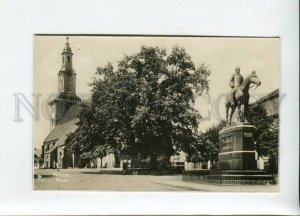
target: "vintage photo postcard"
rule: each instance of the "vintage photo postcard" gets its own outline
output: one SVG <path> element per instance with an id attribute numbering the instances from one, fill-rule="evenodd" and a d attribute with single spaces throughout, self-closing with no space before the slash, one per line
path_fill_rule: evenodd
<path id="1" fill-rule="evenodd" d="M 34 40 L 34 91 L 39 100 L 37 107 L 41 116 L 33 122 L 33 190 L 78 190 L 101 191 L 163 191 L 234 192 L 278 192 L 279 142 L 280 56 L 280 38 L 155 36 L 102 36 L 56 35 L 35 35 Z"/>

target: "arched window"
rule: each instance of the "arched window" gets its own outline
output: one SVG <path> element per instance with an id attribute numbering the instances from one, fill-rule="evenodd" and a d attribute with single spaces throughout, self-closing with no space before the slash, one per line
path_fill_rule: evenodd
<path id="1" fill-rule="evenodd" d="M 68 63 L 70 63 L 70 56 L 67 56 Z"/>

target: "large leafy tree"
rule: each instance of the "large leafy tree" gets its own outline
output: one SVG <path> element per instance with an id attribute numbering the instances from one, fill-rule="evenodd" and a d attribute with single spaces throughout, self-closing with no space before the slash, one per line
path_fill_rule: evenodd
<path id="1" fill-rule="evenodd" d="M 226 125 L 226 121 L 222 121 L 217 124 L 209 128 L 204 132 L 203 133 L 199 133 L 197 137 L 197 141 L 192 144 L 193 151 L 190 151 L 190 154 L 187 155 L 187 159 L 188 161 L 196 163 L 201 162 L 206 162 L 210 160 L 212 162 L 217 161 L 217 159 L 219 151 L 219 131 Z"/>
<path id="2" fill-rule="evenodd" d="M 155 47 L 142 47 L 139 53 L 132 55 L 125 55 L 116 68 L 109 63 L 104 67 L 99 67 L 91 84 L 92 90 L 92 94 L 89 109 L 86 114 L 92 117 L 81 121 L 81 126 L 82 133 L 79 137 L 85 136 L 91 136 L 96 138 L 88 138 L 88 147 L 98 145 L 93 140 L 101 139 L 101 145 L 106 145 L 115 150 L 115 153 L 136 156 L 143 158 L 150 157 L 150 164 L 151 168 L 157 167 L 156 161 L 159 156 L 170 156 L 178 151 L 183 151 L 188 152 L 192 151 L 191 144 L 195 142 L 198 125 L 201 118 L 200 114 L 192 107 L 195 101 L 195 97 L 208 91 L 209 87 L 208 78 L 210 72 L 204 64 L 200 65 L 196 68 L 190 57 L 183 48 L 175 46 L 168 56 L 166 50 Z M 86 121 L 88 126 L 85 128 Z"/>
<path id="3" fill-rule="evenodd" d="M 67 151 L 71 153 L 76 152 L 81 154 L 80 157 L 86 160 L 91 160 L 100 157 L 102 163 L 102 158 L 106 155 L 105 150 L 109 148 L 105 144 L 103 134 L 99 128 L 102 124 L 94 124 L 94 119 L 91 107 L 91 101 L 86 101 L 81 104 L 80 114 L 79 112 L 80 123 L 78 123 L 79 127 L 74 133 L 70 133 L 67 138 L 65 142 Z"/>
<path id="4" fill-rule="evenodd" d="M 267 112 L 265 108 L 263 103 L 259 102 L 251 105 L 248 112 L 247 112 L 249 124 L 250 123 L 256 127 L 254 135 L 254 140 L 256 144 L 256 149 L 259 156 L 269 157 L 270 168 L 269 166 L 270 172 L 278 172 L 278 122 L 279 124 L 278 118 L 278 114 L 270 116 Z"/>
<path id="5" fill-rule="evenodd" d="M 205 160 L 215 161 L 218 159 L 219 147 L 219 131 L 223 129 L 223 128 L 226 124 L 226 121 L 223 121 L 222 119 L 222 121 L 218 123 L 218 124 L 211 127 L 203 133 L 201 141 L 203 146 L 203 158 L 205 158 Z"/>

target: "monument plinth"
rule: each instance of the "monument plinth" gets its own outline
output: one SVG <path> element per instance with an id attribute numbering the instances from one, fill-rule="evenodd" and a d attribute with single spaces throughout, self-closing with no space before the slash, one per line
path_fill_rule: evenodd
<path id="1" fill-rule="evenodd" d="M 219 133 L 219 138 L 220 144 L 219 149 L 217 169 L 213 170 L 189 170 L 183 171 L 183 181 L 226 185 L 255 184 L 267 184 L 274 181 L 274 175 L 257 169 L 256 155 L 253 136 L 255 127 L 247 122 L 246 117 L 252 118 L 251 116 L 247 116 L 248 103 L 250 98 L 249 93 L 250 83 L 258 86 L 262 85 L 255 71 L 252 71 L 252 73 L 244 79 L 240 74 L 240 68 L 237 66 L 235 75 L 234 73 L 230 80 L 230 85 L 232 89 L 231 93 L 228 94 L 225 100 L 226 116 L 226 120 L 229 125 L 223 128 Z M 232 124 L 232 117 L 237 107 L 239 122 Z M 231 109 L 230 116 L 229 113 L 229 109 Z"/>
<path id="2" fill-rule="evenodd" d="M 218 157 L 218 169 L 225 170 L 256 170 L 257 164 L 255 157 L 255 149 L 254 144 L 253 135 L 255 128 L 254 126 L 247 123 L 237 123 L 224 128 L 219 132 L 220 146 Z"/>

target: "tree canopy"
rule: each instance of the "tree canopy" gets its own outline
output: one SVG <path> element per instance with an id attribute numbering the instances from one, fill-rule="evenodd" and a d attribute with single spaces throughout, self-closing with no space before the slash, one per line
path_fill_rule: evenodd
<path id="1" fill-rule="evenodd" d="M 105 67 L 99 67 L 91 84 L 92 90 L 91 99 L 82 106 L 80 126 L 75 134 L 71 134 L 66 143 L 69 150 L 75 150 L 83 153 L 95 150 L 104 145 L 119 154 L 138 155 L 143 158 L 148 157 L 155 159 L 159 156 L 170 156 L 178 151 L 191 152 L 191 144 L 197 141 L 197 130 L 201 116 L 193 107 L 196 96 L 206 93 L 209 89 L 208 79 L 210 72 L 206 65 L 202 64 L 196 67 L 191 58 L 182 47 L 174 46 L 169 55 L 165 49 L 143 46 L 137 54 L 131 55 L 125 55 L 115 69 L 110 62 Z"/>
<path id="2" fill-rule="evenodd" d="M 212 162 L 217 161 L 218 157 L 219 149 L 219 131 L 226 125 L 226 121 L 222 120 L 218 124 L 214 125 L 209 128 L 204 132 L 197 135 L 197 140 L 192 146 L 193 150 L 187 155 L 187 160 L 194 163 L 211 161 Z"/>
<path id="3" fill-rule="evenodd" d="M 278 148 L 279 136 L 278 132 L 279 126 L 279 118 L 278 114 L 272 116 L 268 115 L 263 103 L 259 102 L 251 105 L 247 114 L 249 122 L 256 127 L 254 135 L 254 139 L 256 146 L 256 150 L 259 156 L 269 157 L 269 171 L 277 173 L 278 171 Z"/>

